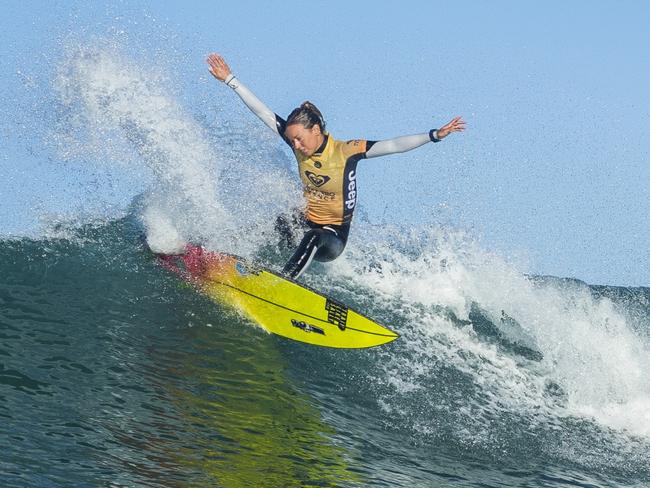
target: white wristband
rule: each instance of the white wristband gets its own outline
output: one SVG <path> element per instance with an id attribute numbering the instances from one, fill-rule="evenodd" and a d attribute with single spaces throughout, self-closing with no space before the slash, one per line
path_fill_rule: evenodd
<path id="1" fill-rule="evenodd" d="M 233 74 L 229 74 L 224 81 L 225 84 L 231 88 L 234 89 L 238 88 L 239 84 L 238 80 L 236 78 Z"/>

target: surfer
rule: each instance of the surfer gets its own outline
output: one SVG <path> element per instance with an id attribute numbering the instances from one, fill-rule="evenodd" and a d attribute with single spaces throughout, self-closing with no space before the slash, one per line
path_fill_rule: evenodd
<path id="1" fill-rule="evenodd" d="M 320 111 L 310 102 L 305 102 L 291 112 L 286 120 L 272 111 L 235 77 L 223 57 L 218 54 L 210 54 L 207 59 L 210 73 L 235 91 L 249 109 L 290 146 L 297 160 L 306 203 L 306 207 L 298 219 L 305 229 L 305 233 L 297 248 L 283 269 L 283 274 L 295 279 L 305 271 L 313 259 L 325 262 L 334 260 L 344 251 L 358 194 L 356 167 L 359 160 L 409 151 L 430 142 L 439 142 L 453 132 L 464 131 L 465 123 L 461 117 L 456 117 L 439 129 L 432 129 L 425 133 L 378 141 L 362 140 L 340 141 L 333 138 L 326 130 L 326 124 Z M 289 241 L 291 237 L 291 225 L 286 217 L 280 217 L 276 227 Z"/>

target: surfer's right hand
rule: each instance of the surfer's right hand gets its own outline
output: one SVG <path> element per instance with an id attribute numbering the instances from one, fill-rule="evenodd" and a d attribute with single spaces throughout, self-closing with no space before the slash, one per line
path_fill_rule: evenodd
<path id="1" fill-rule="evenodd" d="M 437 131 L 437 138 L 442 139 L 448 135 L 453 132 L 461 132 L 465 130 L 466 124 L 462 117 L 456 117 L 439 129 Z"/>
<path id="2" fill-rule="evenodd" d="M 214 77 L 220 81 L 224 82 L 231 73 L 231 71 L 228 65 L 220 54 L 213 53 L 207 56 L 206 62 L 208 63 L 210 72 Z"/>

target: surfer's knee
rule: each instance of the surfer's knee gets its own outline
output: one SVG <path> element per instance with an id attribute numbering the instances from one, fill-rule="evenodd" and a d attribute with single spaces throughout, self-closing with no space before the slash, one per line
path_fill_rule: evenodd
<path id="1" fill-rule="evenodd" d="M 314 256 L 315 259 L 321 262 L 327 262 L 336 259 L 343 251 L 345 247 L 345 241 L 331 232 L 319 229 L 319 239 L 317 245 L 317 250 Z"/>
<path id="2" fill-rule="evenodd" d="M 322 262 L 327 262 L 336 259 L 343 251 L 345 247 L 347 234 L 340 235 L 336 230 L 325 227 L 326 228 L 313 228 L 306 233 L 295 252 L 286 264 L 283 270 L 283 274 L 291 278 L 297 278 L 308 268 L 312 260 L 316 260 Z"/>

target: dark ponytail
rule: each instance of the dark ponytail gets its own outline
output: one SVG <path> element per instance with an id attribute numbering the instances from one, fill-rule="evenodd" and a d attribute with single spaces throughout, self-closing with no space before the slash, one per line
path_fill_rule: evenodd
<path id="1" fill-rule="evenodd" d="M 307 129 L 311 129 L 314 125 L 318 125 L 324 134 L 326 125 L 324 121 L 321 113 L 317 107 L 309 101 L 305 101 L 297 108 L 292 111 L 288 117 L 286 124 L 288 125 L 299 124 Z"/>

